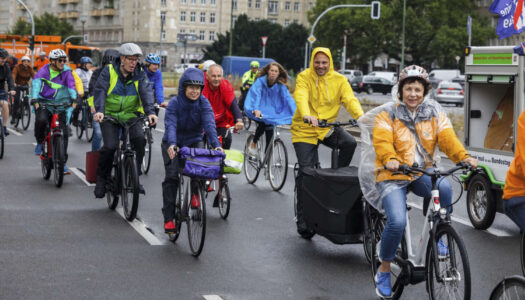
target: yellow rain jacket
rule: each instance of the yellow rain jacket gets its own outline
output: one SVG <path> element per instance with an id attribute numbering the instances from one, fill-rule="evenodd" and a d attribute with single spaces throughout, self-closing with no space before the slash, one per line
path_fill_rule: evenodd
<path id="1" fill-rule="evenodd" d="M 304 116 L 314 116 L 320 120 L 326 119 L 329 122 L 334 122 L 338 114 L 342 103 L 356 121 L 363 113 L 359 100 L 355 97 L 350 85 L 346 77 L 334 71 L 331 53 L 328 48 L 318 47 L 313 50 L 309 69 L 305 70 L 298 75 L 294 95 L 297 106 L 292 122 L 291 130 L 293 143 L 298 142 L 303 142 L 311 144 L 317 144 L 319 140 L 323 140 L 330 129 L 314 127 L 303 122 Z M 324 76 L 318 76 L 314 68 L 313 62 L 315 55 L 320 52 L 328 56 L 330 61 L 329 71 Z"/>
<path id="2" fill-rule="evenodd" d="M 75 87 L 78 95 L 82 97 L 84 94 L 84 89 L 82 81 L 79 76 L 78 76 L 76 72 L 73 71 L 71 72 L 74 78 L 75 82 Z"/>

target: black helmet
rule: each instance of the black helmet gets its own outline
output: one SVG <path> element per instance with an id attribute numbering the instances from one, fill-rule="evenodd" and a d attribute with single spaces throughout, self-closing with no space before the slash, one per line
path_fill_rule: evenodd
<path id="1" fill-rule="evenodd" d="M 9 55 L 7 51 L 8 50 L 3 49 L 5 48 L 0 48 L 0 57 L 3 58 L 7 58 Z"/>
<path id="2" fill-rule="evenodd" d="M 112 62 L 118 57 L 120 56 L 119 51 L 115 49 L 108 49 L 103 53 L 102 65 L 104 65 L 108 64 Z"/>
<path id="3" fill-rule="evenodd" d="M 205 86 L 205 83 L 203 81 L 195 80 L 187 80 L 185 81 L 184 81 L 182 85 L 184 86 L 182 87 L 186 87 L 190 85 L 195 85 L 203 87 Z"/>

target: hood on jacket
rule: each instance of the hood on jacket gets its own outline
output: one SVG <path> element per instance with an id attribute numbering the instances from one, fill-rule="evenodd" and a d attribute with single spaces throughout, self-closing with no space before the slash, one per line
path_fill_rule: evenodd
<path id="1" fill-rule="evenodd" d="M 317 74 L 314 67 L 314 58 L 318 53 L 322 53 L 328 56 L 329 60 L 329 68 L 328 72 L 324 75 L 322 76 L 331 75 L 334 71 L 334 67 L 330 49 L 329 48 L 321 47 L 317 47 L 313 49 L 310 61 L 310 67 L 309 67 L 311 74 L 315 74 L 317 77 Z"/>
<path id="2" fill-rule="evenodd" d="M 204 87 L 204 81 L 205 83 L 204 75 L 203 71 L 196 68 L 189 68 L 184 71 L 179 81 L 178 95 L 187 100 L 184 89 L 183 84 L 186 81 L 192 80 L 195 81 L 199 81 L 203 83 L 203 89 Z M 202 90 L 201 92 L 201 97 L 202 95 Z"/>

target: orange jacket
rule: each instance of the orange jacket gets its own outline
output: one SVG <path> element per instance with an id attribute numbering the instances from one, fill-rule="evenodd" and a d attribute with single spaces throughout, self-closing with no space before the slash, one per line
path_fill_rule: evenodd
<path id="1" fill-rule="evenodd" d="M 523 111 L 518 119 L 517 130 L 517 135 L 515 151 L 515 156 L 507 172 L 505 186 L 503 192 L 503 199 L 510 199 L 517 196 L 525 196 L 525 127 L 525 111 Z"/>
<path id="2" fill-rule="evenodd" d="M 34 63 L 34 67 L 35 67 L 37 71 L 45 65 L 50 63 L 49 59 L 47 57 L 43 60 L 42 60 L 39 58 L 35 59 Z"/>

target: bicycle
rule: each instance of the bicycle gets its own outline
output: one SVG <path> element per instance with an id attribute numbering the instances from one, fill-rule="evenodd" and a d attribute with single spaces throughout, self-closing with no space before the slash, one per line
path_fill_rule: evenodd
<path id="1" fill-rule="evenodd" d="M 5 134 L 4 131 L 3 122 L 3 118 L 0 112 L 0 159 L 2 159 L 4 155 Z M 0 111 L 1 113 L 1 108 Z"/>
<path id="2" fill-rule="evenodd" d="M 106 183 L 106 195 L 108 208 L 114 210 L 118 204 L 120 195 L 123 201 L 121 201 L 126 219 L 131 222 L 136 218 L 139 203 L 140 185 L 135 151 L 131 147 L 129 133 L 129 129 L 139 122 L 143 122 L 144 117 L 142 116 L 132 119 L 125 123 L 116 118 L 109 116 L 104 116 L 104 121 L 112 122 L 120 127 L 121 133 L 120 142 L 115 153 L 109 180 Z"/>
<path id="3" fill-rule="evenodd" d="M 83 134 L 84 132 L 87 142 L 91 142 L 93 137 L 94 132 L 93 123 L 93 117 L 89 106 L 86 98 L 85 97 L 81 100 L 80 104 L 80 111 L 78 115 L 79 120 L 76 126 L 76 134 L 78 139 L 82 139 Z"/>
<path id="4" fill-rule="evenodd" d="M 245 159 L 244 164 L 244 173 L 247 180 L 252 185 L 257 179 L 262 168 L 265 168 L 265 176 L 270 182 L 271 187 L 275 191 L 279 191 L 285 185 L 288 168 L 288 157 L 286 148 L 283 141 L 279 138 L 280 134 L 276 125 L 272 125 L 273 132 L 272 139 L 264 153 L 264 157 L 262 157 L 263 152 L 262 139 L 259 140 L 256 146 L 257 154 L 255 157 L 251 156 L 248 151 L 255 136 L 254 133 L 250 133 L 246 141 L 244 149 L 244 155 Z"/>
<path id="5" fill-rule="evenodd" d="M 144 127 L 143 125 L 144 134 L 146 142 L 145 147 L 145 154 L 141 165 L 141 169 L 144 174 L 148 173 L 151 165 L 152 151 L 153 138 L 152 129 L 149 124 L 149 121 L 146 117 L 144 120 Z"/>
<path id="6" fill-rule="evenodd" d="M 42 153 L 40 154 L 42 175 L 45 180 L 49 179 L 51 175 L 51 169 L 54 169 L 54 182 L 57 187 L 61 187 L 63 183 L 64 172 L 64 168 L 66 157 L 64 135 L 68 133 L 63 129 L 67 127 L 59 117 L 59 114 L 64 114 L 70 105 L 47 103 L 39 103 L 43 110 L 49 110 L 52 114 L 51 122 L 46 127 L 44 142 L 42 144 Z"/>
<path id="7" fill-rule="evenodd" d="M 439 178 L 448 176 L 461 169 L 466 170 L 472 168 L 462 162 L 447 171 L 433 170 L 427 170 L 414 166 L 410 167 L 405 165 L 399 166 L 399 172 L 408 175 L 423 174 L 430 176 L 432 184 L 432 198 L 424 198 L 423 211 L 425 221 L 415 254 L 412 249 L 411 232 L 407 209 L 406 227 L 401 243 L 391 264 L 391 274 L 393 275 L 392 298 L 397 300 L 401 295 L 405 286 L 411 284 L 415 284 L 426 281 L 430 299 L 450 299 L 456 297 L 462 299 L 470 299 L 471 291 L 471 279 L 469 262 L 467 252 L 462 240 L 453 227 L 450 216 L 451 210 L 440 206 L 438 186 L 437 182 Z M 380 263 L 379 257 L 380 238 L 387 219 L 366 202 L 365 207 L 365 217 L 368 227 L 365 237 L 365 255 L 371 258 L 371 268 L 374 279 Z M 448 253 L 438 253 L 438 244 L 440 240 L 448 250 Z"/>
<path id="8" fill-rule="evenodd" d="M 20 103 L 18 106 L 18 112 L 15 113 L 13 108 L 13 117 L 17 116 L 16 121 L 14 127 L 17 128 L 21 120 L 23 130 L 27 130 L 29 126 L 31 117 L 31 110 L 30 103 L 28 95 L 29 93 L 29 88 L 27 84 L 22 86 L 17 86 L 20 92 L 19 99 Z M 16 99 L 12 101 L 17 101 Z"/>

